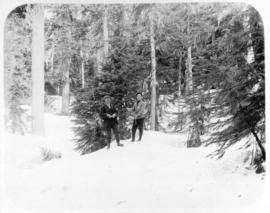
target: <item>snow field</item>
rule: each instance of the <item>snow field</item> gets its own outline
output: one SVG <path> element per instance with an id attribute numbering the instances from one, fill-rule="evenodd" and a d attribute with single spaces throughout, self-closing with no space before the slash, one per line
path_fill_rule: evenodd
<path id="1" fill-rule="evenodd" d="M 70 117 L 46 113 L 45 117 L 46 137 L 40 137 L 28 135 L 22 136 L 6 133 L 4 178 L 7 198 L 10 204 L 18 209 L 14 212 L 43 210 L 49 212 L 72 211 L 76 212 L 80 210 L 109 212 L 113 210 L 123 212 L 142 212 L 143 208 L 149 211 L 166 208 L 165 212 L 170 209 L 184 208 L 190 210 L 190 208 L 199 208 L 246 207 L 256 201 L 262 194 L 264 190 L 264 174 L 256 175 L 253 170 L 246 169 L 250 161 L 249 154 L 250 150 L 239 150 L 245 141 L 239 143 L 228 150 L 224 157 L 218 160 L 206 156 L 215 150 L 215 146 L 192 148 L 186 149 L 187 133 L 179 134 L 168 134 L 157 132 L 145 131 L 142 142 L 130 142 L 130 140 L 121 141 L 125 147 L 117 147 L 116 142 L 113 141 L 109 150 L 105 148 L 96 152 L 81 156 L 74 149 L 74 136 L 71 130 L 73 125 Z M 42 161 L 41 148 L 43 147 L 61 153 L 62 157 L 47 162 Z M 59 100 L 55 110 L 59 110 Z"/>
<path id="2" fill-rule="evenodd" d="M 231 169 L 225 168 L 223 162 L 206 157 L 210 150 L 203 147 L 186 150 L 183 136 L 153 132 L 145 132 L 143 140 L 138 142 L 123 141 L 125 147 L 117 147 L 114 141 L 110 150 L 104 149 L 87 155 L 53 160 L 28 169 L 13 170 L 13 174 L 8 171 L 9 175 L 7 182 L 7 191 L 10 197 L 18 207 L 42 209 L 105 209 L 146 208 L 164 208 L 168 206 L 172 208 L 185 207 L 213 207 L 242 206 L 254 201 L 263 191 L 263 182 L 260 175 L 255 175 L 253 171 L 243 170 L 237 161 L 231 164 Z"/>

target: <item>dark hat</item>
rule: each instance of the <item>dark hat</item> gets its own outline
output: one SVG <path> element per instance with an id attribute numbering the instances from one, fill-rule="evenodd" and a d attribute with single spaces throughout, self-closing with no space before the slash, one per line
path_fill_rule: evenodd
<path id="1" fill-rule="evenodd" d="M 104 98 L 104 100 L 108 98 L 110 99 L 112 98 L 108 95 L 105 95 Z"/>

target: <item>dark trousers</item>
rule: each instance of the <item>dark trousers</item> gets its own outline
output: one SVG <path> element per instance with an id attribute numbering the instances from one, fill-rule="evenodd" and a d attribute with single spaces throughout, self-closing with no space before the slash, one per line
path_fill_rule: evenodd
<path id="1" fill-rule="evenodd" d="M 141 119 L 136 119 L 133 121 L 132 132 L 132 141 L 136 140 L 135 139 L 135 136 L 137 128 L 139 129 L 139 140 L 141 140 L 143 134 L 144 118 L 139 118 Z"/>
<path id="2" fill-rule="evenodd" d="M 114 133 L 117 144 L 119 144 L 120 139 L 119 138 L 118 126 L 117 123 L 113 122 L 107 122 L 109 123 L 105 123 L 104 125 L 106 133 L 107 139 L 107 146 L 110 146 L 111 138 L 111 131 L 113 131 L 113 133 Z"/>

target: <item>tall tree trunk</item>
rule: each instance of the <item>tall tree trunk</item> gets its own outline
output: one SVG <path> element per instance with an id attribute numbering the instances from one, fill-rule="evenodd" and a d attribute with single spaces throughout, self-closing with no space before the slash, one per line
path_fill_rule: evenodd
<path id="1" fill-rule="evenodd" d="M 102 70 L 102 50 L 98 49 L 100 50 L 97 50 L 96 57 L 97 61 L 96 59 L 97 71 L 98 72 L 94 74 L 97 76 L 100 75 L 100 74 Z"/>
<path id="2" fill-rule="evenodd" d="M 193 47 L 196 48 L 197 46 L 197 36 L 194 37 L 194 42 Z"/>
<path id="3" fill-rule="evenodd" d="M 122 35 L 127 39 L 127 42 L 129 46 L 131 45 L 132 35 L 132 29 L 131 31 L 132 24 L 134 21 L 134 15 L 133 10 L 132 12 L 133 7 L 132 5 L 126 4 L 123 9 L 123 25 L 124 27 L 122 31 Z"/>
<path id="4" fill-rule="evenodd" d="M 192 41 L 189 42 L 188 53 L 186 73 L 186 94 L 189 94 L 192 90 L 192 62 L 191 51 Z M 190 17 L 188 13 L 188 18 L 187 22 L 188 20 L 187 27 L 187 32 L 189 36 L 190 37 L 191 37 L 190 28 Z M 190 7 L 189 10 L 191 9 Z"/>
<path id="5" fill-rule="evenodd" d="M 104 13 L 103 24 L 103 28 L 104 44 L 104 56 L 106 61 L 108 59 L 109 51 L 109 35 L 108 31 L 109 33 L 108 28 L 108 9 L 106 4 L 105 7 Z"/>
<path id="6" fill-rule="evenodd" d="M 65 56 L 63 59 L 61 69 L 63 70 L 61 70 L 63 74 L 62 96 L 62 108 L 61 113 L 64 115 L 69 115 L 69 111 L 70 95 L 70 73 L 69 71 L 71 63 L 72 56 L 71 53 L 71 46 L 69 45 L 68 51 L 67 51 Z M 68 42 L 72 41 L 73 38 L 72 37 L 71 31 L 67 31 L 66 37 Z M 67 14 L 69 18 L 70 23 L 74 22 L 73 21 L 71 10 L 67 9 Z"/>
<path id="7" fill-rule="evenodd" d="M 159 90 L 156 90 L 156 104 L 155 111 L 156 109 L 155 116 L 155 123 L 156 121 L 155 126 L 155 131 L 159 131 L 160 123 L 159 125 L 159 121 L 160 115 L 159 117 L 160 113 L 160 94 Z"/>
<path id="8" fill-rule="evenodd" d="M 153 17 L 154 16 L 150 15 L 150 35 L 151 53 L 151 78 L 152 76 L 151 83 L 151 88 L 152 86 L 151 95 L 151 130 L 155 130 L 156 128 L 156 83 L 157 85 L 156 78 L 156 57 L 155 48 L 154 29 L 154 22 Z"/>
<path id="9" fill-rule="evenodd" d="M 182 54 L 180 51 L 179 60 L 179 67 L 178 82 L 178 96 L 179 98 L 182 94 L 181 90 L 182 88 L 182 68 L 181 70 L 182 66 Z"/>
<path id="10" fill-rule="evenodd" d="M 85 86 L 85 81 L 84 72 L 85 74 L 84 67 L 84 61 L 82 58 L 81 67 L 81 76 L 82 80 L 81 78 L 82 84 L 82 88 L 86 87 Z"/>
<path id="11" fill-rule="evenodd" d="M 57 93 L 60 97 L 60 85 L 58 83 L 57 88 Z"/>
<path id="12" fill-rule="evenodd" d="M 32 34 L 32 133 L 36 135 L 44 135 L 44 13 L 42 5 L 38 4 L 40 5 L 35 5 L 33 9 L 32 20 L 33 31 Z"/>
<path id="13" fill-rule="evenodd" d="M 212 31 L 211 36 L 212 43 L 214 43 L 215 39 L 215 26 Z"/>
<path id="14" fill-rule="evenodd" d="M 82 48 L 83 48 L 83 43 L 81 39 L 81 48 L 80 52 L 81 60 L 81 74 L 82 88 L 86 87 L 85 86 L 84 70 L 84 56 Z"/>
<path id="15" fill-rule="evenodd" d="M 254 62 L 254 49 L 252 43 L 252 35 L 253 34 L 249 33 L 249 42 L 248 40 L 249 47 L 247 48 L 247 52 L 246 59 L 248 63 L 250 63 Z M 245 20 L 244 18 L 244 22 L 243 24 L 245 28 L 246 26 L 247 30 L 251 31 L 250 20 L 250 19 L 248 16 Z"/>
<path id="16" fill-rule="evenodd" d="M 192 70 L 192 62 L 191 51 L 191 47 L 192 46 L 188 47 L 188 57 L 187 62 L 186 83 L 186 94 L 189 94 L 191 91 L 192 93 L 193 87 Z"/>
<path id="17" fill-rule="evenodd" d="M 70 60 L 72 59 L 64 59 L 66 60 L 64 62 L 68 61 L 66 62 L 68 63 L 63 63 L 64 66 L 62 67 L 63 69 L 63 73 L 64 77 L 62 91 L 62 113 L 63 115 L 67 115 L 69 114 L 69 110 L 70 94 L 70 87 L 69 70 L 71 61 Z"/>
<path id="18" fill-rule="evenodd" d="M 51 56 L 51 71 L 53 74 L 54 68 L 54 45 L 55 45 L 53 40 L 52 46 L 52 50 L 50 51 L 52 51 Z"/>
<path id="19" fill-rule="evenodd" d="M 178 122 L 180 122 L 180 130 L 182 130 L 182 124 L 183 126 L 182 117 L 182 108 L 180 98 L 182 94 L 182 90 L 181 92 L 182 86 L 182 68 L 181 70 L 182 62 L 182 52 L 180 52 L 179 59 L 179 72 L 178 76 L 179 74 L 178 79 Z"/>

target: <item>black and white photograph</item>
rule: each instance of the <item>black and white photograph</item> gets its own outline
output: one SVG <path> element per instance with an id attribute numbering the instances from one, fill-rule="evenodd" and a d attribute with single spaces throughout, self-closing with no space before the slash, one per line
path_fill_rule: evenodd
<path id="1" fill-rule="evenodd" d="M 267 184 L 266 148 L 265 47 L 265 24 L 259 10 L 247 2 L 210 1 L 136 2 L 92 1 L 82 3 L 51 1 L 30 2 L 26 1 L 7 12 L 2 29 L 2 54 L 3 97 L 1 117 L 3 128 L 1 139 L 1 175 L 3 212 L 106 212 L 194 212 L 200 208 L 202 212 L 228 212 L 235 207 L 240 212 L 267 212 L 248 209 L 264 195 Z"/>

